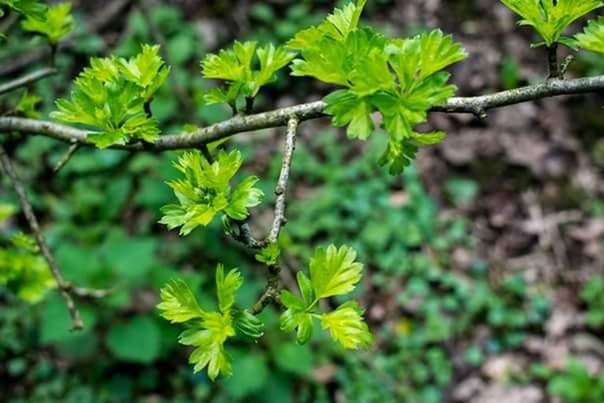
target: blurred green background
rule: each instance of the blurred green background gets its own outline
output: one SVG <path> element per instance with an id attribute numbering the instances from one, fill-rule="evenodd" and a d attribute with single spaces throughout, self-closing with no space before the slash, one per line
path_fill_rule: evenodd
<path id="1" fill-rule="evenodd" d="M 325 119 L 304 123 L 294 159 L 284 244 L 284 283 L 289 285 L 317 246 L 347 243 L 356 249 L 369 274 L 356 292 L 378 342 L 368 352 L 346 353 L 319 331 L 308 345 L 300 346 L 278 330 L 278 313 L 271 308 L 261 314 L 267 333 L 257 344 L 230 344 L 234 375 L 211 384 L 203 372 L 195 375 L 187 362 L 188 351 L 176 342 L 179 329 L 157 316 L 158 289 L 171 278 L 182 277 L 196 290 L 203 306 L 212 306 L 214 266 L 219 262 L 241 269 L 247 283 L 239 293 L 242 308 L 254 302 L 264 286 L 263 267 L 249 254 L 225 238 L 218 223 L 183 238 L 159 225 L 160 207 L 174 198 L 165 183 L 178 174 L 171 164 L 178 154 L 133 154 L 111 150 L 81 149 L 56 176 L 51 169 L 66 152 L 68 146 L 40 136 L 19 139 L 15 160 L 65 277 L 82 287 L 119 287 L 108 299 L 79 302 L 86 327 L 82 333 L 69 333 L 70 321 L 60 295 L 53 291 L 35 305 L 23 302 L 10 287 L 0 287 L 0 400 L 10 402 L 394 402 L 417 403 L 457 402 L 540 402 L 555 397 L 570 403 L 598 403 L 604 400 L 604 284 L 603 243 L 604 191 L 601 187 L 604 163 L 602 95 L 575 101 L 544 101 L 507 114 L 495 112 L 486 123 L 463 117 L 435 116 L 433 124 L 449 131 L 451 142 L 422 153 L 417 163 L 400 177 L 392 177 L 376 164 L 385 136 L 373 135 L 368 143 L 350 142 Z M 214 1 L 133 2 L 116 0 L 74 3 L 77 25 L 76 40 L 57 55 L 60 75 L 35 84 L 30 92 L 42 97 L 43 116 L 53 109 L 53 100 L 69 91 L 69 83 L 94 54 L 136 55 L 142 43 L 158 42 L 152 31 L 157 29 L 168 53 L 174 80 L 166 83 L 151 107 L 166 133 L 180 131 L 186 123 L 207 125 L 230 117 L 227 107 L 202 105 L 202 93 L 213 85 L 199 75 L 199 59 L 238 38 L 283 43 L 299 30 L 321 20 L 339 1 Z M 495 1 L 379 1 L 370 1 L 363 18 L 388 35 L 408 35 L 436 26 L 455 34 L 473 56 L 454 72 L 454 80 L 465 95 L 512 87 L 540 80 L 546 68 L 541 51 L 529 49 L 531 31 L 515 28 L 515 19 Z M 267 198 L 254 213 L 253 229 L 264 232 L 271 222 L 272 190 L 279 172 L 282 130 L 269 130 L 231 140 L 244 152 L 247 173 L 258 175 Z M 260 94 L 257 111 L 318 99 L 328 91 L 315 82 L 282 76 Z M 39 53 L 43 43 L 13 28 L 0 48 L 2 81 L 27 70 L 18 66 L 20 57 Z M 28 229 L 19 213 L 0 224 L 0 246 L 7 247 L 11 234 Z M 582 57 L 571 66 L 575 75 L 604 73 L 603 58 Z M 547 243 L 549 216 L 575 211 L 578 219 L 554 224 L 560 239 Z M 527 193 L 537 197 L 546 231 L 524 230 L 534 219 Z M 528 157 L 498 138 L 533 137 L 540 147 L 528 143 Z M 0 203 L 18 204 L 6 178 L 0 178 Z M 23 93 L 0 98 L 0 112 L 11 109 Z M 578 180 L 592 174 L 590 184 Z"/>

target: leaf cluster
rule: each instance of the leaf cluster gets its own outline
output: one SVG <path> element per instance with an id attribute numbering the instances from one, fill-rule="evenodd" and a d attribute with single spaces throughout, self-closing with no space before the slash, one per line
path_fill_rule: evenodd
<path id="1" fill-rule="evenodd" d="M 220 150 L 215 161 L 209 162 L 199 151 L 185 152 L 174 165 L 184 176 L 184 178 L 168 182 L 180 204 L 165 205 L 161 210 L 164 215 L 160 221 L 171 229 L 181 227 L 180 234 L 187 235 L 198 226 L 205 226 L 209 224 L 217 213 L 222 213 L 233 220 L 244 220 L 249 215 L 248 208 L 259 205 L 263 195 L 262 191 L 254 187 L 259 178 L 250 175 L 243 180 L 232 190 L 230 182 L 243 163 L 240 151 L 234 150 L 227 154 L 224 150 Z"/>
<path id="2" fill-rule="evenodd" d="M 241 42 L 235 41 L 231 48 L 222 50 L 217 54 L 208 54 L 201 62 L 202 75 L 206 78 L 223 80 L 228 83 L 226 88 L 215 88 L 207 92 L 204 96 L 205 104 L 227 103 L 235 110 L 237 110 L 237 101 L 243 98 L 252 98 L 256 96 L 261 87 L 275 80 L 277 72 L 288 64 L 294 58 L 294 54 L 286 51 L 284 47 L 276 47 L 272 44 L 260 47 L 253 41 Z"/>
<path id="3" fill-rule="evenodd" d="M 435 105 L 441 104 L 454 94 L 456 87 L 448 84 L 449 75 L 443 69 L 466 58 L 466 52 L 448 36 L 437 30 L 406 39 L 388 39 L 369 27 L 358 28 L 358 23 L 365 1 L 360 0 L 355 3 L 350 3 L 342 9 L 337 9 L 320 24 L 299 32 L 286 46 L 301 53 L 301 58 L 292 62 L 292 75 L 313 77 L 321 81 L 345 87 L 330 94 L 323 99 L 327 104 L 325 112 L 333 117 L 332 121 L 335 126 L 347 126 L 347 133 L 350 138 L 367 139 L 375 129 L 372 113 L 379 112 L 382 117 L 382 126 L 388 133 L 390 141 L 380 160 L 380 165 L 389 165 L 391 174 L 400 173 L 414 158 L 418 146 L 437 143 L 445 136 L 442 132 L 419 134 L 413 128 L 426 121 L 429 109 Z"/>
<path id="4" fill-rule="evenodd" d="M 310 273 L 310 279 L 300 270 L 296 276 L 301 298 L 286 290 L 281 291 L 281 302 L 287 308 L 280 318 L 280 329 L 286 332 L 297 331 L 296 341 L 300 344 L 304 344 L 309 341 L 313 333 L 314 319 L 319 319 L 322 328 L 328 330 L 332 338 L 347 349 L 367 348 L 373 341 L 373 337 L 363 319 L 363 309 L 354 301 L 348 301 L 339 306 L 333 311 L 325 313 L 318 313 L 318 305 L 320 300 L 334 296 L 345 295 L 352 291 L 361 278 L 362 264 L 355 262 L 356 252 L 348 246 L 342 246 L 338 249 L 332 244 L 327 249 L 318 248 L 309 263 Z"/>
<path id="5" fill-rule="evenodd" d="M 585 28 L 583 33 L 578 33 L 575 37 L 578 47 L 598 53 L 604 53 L 604 17 L 600 17 L 596 20 L 590 20 Z"/>
<path id="6" fill-rule="evenodd" d="M 31 237 L 22 233 L 17 233 L 4 240 L 8 245 L 0 245 L 0 285 L 4 285 L 15 292 L 18 297 L 27 302 L 32 303 L 37 303 L 44 297 L 49 290 L 56 287 L 56 283 L 44 258 L 39 255 L 37 246 Z M 0 204 L 0 223 L 13 214 L 15 210 L 13 206 L 8 204 Z"/>
<path id="7" fill-rule="evenodd" d="M 241 311 L 234 308 L 236 293 L 243 283 L 243 279 L 237 269 L 232 269 L 225 275 L 223 266 L 219 264 L 216 269 L 216 287 L 218 306 L 218 310 L 209 312 L 202 309 L 189 286 L 182 280 L 175 280 L 163 287 L 160 294 L 161 302 L 157 307 L 162 312 L 161 316 L 173 323 L 185 323 L 188 329 L 181 333 L 178 340 L 182 344 L 195 347 L 189 358 L 189 362 L 194 365 L 194 373 L 207 367 L 209 379 L 214 380 L 221 373 L 227 376 L 231 374 L 231 365 L 229 357 L 224 345 L 227 340 L 237 334 L 254 339 L 262 336 L 263 324 L 258 318 L 246 311 Z"/>
<path id="8" fill-rule="evenodd" d="M 544 42 L 535 45 L 545 45 L 549 47 L 556 43 L 561 43 L 571 47 L 576 47 L 573 39 L 562 35 L 565 29 L 573 22 L 594 10 L 603 6 L 604 4 L 601 0 L 501 0 L 502 3 L 522 18 L 519 22 L 519 25 L 533 27 L 540 35 L 543 38 Z"/>
<path id="9" fill-rule="evenodd" d="M 589 325 L 595 328 L 599 328 L 604 326 L 604 276 L 596 276 L 589 280 L 581 291 L 580 297 L 587 306 L 586 320 Z"/>
<path id="10" fill-rule="evenodd" d="M 103 148 L 118 144 L 125 144 L 134 139 L 152 142 L 159 136 L 160 131 L 156 120 L 145 113 L 145 105 L 150 103 L 154 94 L 165 81 L 170 71 L 159 55 L 159 46 L 143 45 L 140 53 L 129 59 L 112 57 L 106 58 L 91 58 L 90 67 L 85 68 L 74 82 L 75 86 L 69 99 L 62 98 L 56 101 L 57 111 L 52 112 L 50 116 L 58 121 L 81 124 L 94 128 L 98 131 L 89 134 L 87 138 L 98 147 Z"/>
<path id="11" fill-rule="evenodd" d="M 53 46 L 57 45 L 61 38 L 70 33 L 74 27 L 74 20 L 71 14 L 71 3 L 59 3 L 46 8 L 43 13 L 30 12 L 25 14 L 26 18 L 21 27 L 26 31 L 32 32 L 46 37 L 49 44 Z"/>

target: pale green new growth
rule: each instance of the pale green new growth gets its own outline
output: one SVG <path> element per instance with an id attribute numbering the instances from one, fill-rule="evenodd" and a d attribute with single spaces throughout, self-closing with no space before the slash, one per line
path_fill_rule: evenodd
<path id="1" fill-rule="evenodd" d="M 591 20 L 588 24 L 583 33 L 577 34 L 576 38 L 578 46 L 584 49 L 600 53 L 604 53 L 604 17 L 600 17 L 596 20 Z"/>
<path id="2" fill-rule="evenodd" d="M 49 269 L 47 264 L 43 257 L 38 253 L 38 247 L 33 238 L 23 233 L 16 233 L 9 238 L 10 242 L 14 247 L 0 247 L 0 285 L 4 285 L 13 290 L 18 297 L 25 301 L 33 304 L 39 302 L 46 294 L 51 289 L 55 288 L 57 284 Z M 0 223 L 10 217 L 16 212 L 16 208 L 11 204 L 4 204 L 0 203 Z"/>
<path id="3" fill-rule="evenodd" d="M 200 307 L 193 293 L 187 284 L 182 280 L 178 279 L 169 283 L 162 288 L 160 294 L 161 302 L 158 307 L 162 312 L 161 316 L 173 323 L 180 323 L 185 322 L 194 318 L 202 318 L 205 313 Z"/>
<path id="4" fill-rule="evenodd" d="M 301 298 L 286 290 L 281 291 L 281 302 L 287 309 L 280 317 L 280 328 L 285 332 L 297 331 L 296 339 L 299 344 L 303 344 L 310 340 L 313 330 L 313 319 L 319 319 L 323 328 L 328 330 L 333 339 L 339 343 L 345 348 L 351 349 L 366 348 L 372 343 L 373 338 L 362 316 L 363 310 L 353 301 L 346 302 L 331 313 L 316 313 L 317 306 L 320 299 L 338 295 L 343 295 L 352 291 L 361 278 L 362 265 L 355 262 L 356 252 L 347 246 L 342 246 L 338 249 L 332 244 L 326 249 L 318 248 L 310 262 L 310 280 L 301 270 L 297 275 L 298 286 L 301 294 Z"/>
<path id="5" fill-rule="evenodd" d="M 36 33 L 45 36 L 51 45 L 57 45 L 60 39 L 72 31 L 74 27 L 74 21 L 71 15 L 71 4 L 67 3 L 60 3 L 46 8 L 44 12 L 25 13 L 27 19 L 21 24 L 24 30 Z"/>
<path id="6" fill-rule="evenodd" d="M 156 120 L 147 115 L 145 106 L 164 82 L 170 70 L 158 55 L 159 46 L 142 45 L 141 53 L 127 60 L 122 58 L 91 58 L 90 67 L 84 69 L 75 81 L 75 87 L 69 99 L 60 99 L 56 101 L 57 111 L 50 113 L 53 119 L 70 123 L 77 123 L 96 128 L 99 132 L 89 134 L 88 138 L 100 149 L 116 144 L 125 144 L 130 141 L 138 139 L 153 143 L 160 133 Z"/>
<path id="7" fill-rule="evenodd" d="M 448 36 L 437 30 L 404 40 L 400 39 L 388 40 L 371 28 L 357 28 L 359 16 L 366 1 L 358 1 L 336 11 L 320 24 L 300 32 L 287 44 L 289 48 L 300 52 L 301 58 L 292 62 L 292 76 L 310 76 L 325 82 L 339 85 L 348 88 L 333 92 L 324 98 L 326 105 L 325 112 L 333 117 L 332 121 L 335 126 L 347 126 L 347 133 L 350 138 L 367 139 L 374 130 L 373 113 L 379 111 L 382 115 L 383 126 L 389 134 L 390 141 L 386 151 L 380 160 L 380 164 L 389 164 L 391 173 L 400 173 L 413 159 L 418 146 L 437 143 L 445 134 L 440 132 L 421 134 L 414 131 L 414 127 L 427 120 L 427 112 L 432 107 L 443 103 L 454 94 L 456 87 L 445 84 L 450 76 L 441 70 L 468 57 L 465 51 Z"/>
<path id="8" fill-rule="evenodd" d="M 228 376 L 231 372 L 231 365 L 224 345 L 227 339 L 238 334 L 255 339 L 262 336 L 263 324 L 258 318 L 246 311 L 240 311 L 233 308 L 236 293 L 244 281 L 237 269 L 232 269 L 225 275 L 223 266 L 219 264 L 216 269 L 216 288 L 219 311 L 207 312 L 201 309 L 194 295 L 188 286 L 181 280 L 176 280 L 163 287 L 160 294 L 162 302 L 157 306 L 162 316 L 173 323 L 185 323 L 189 328 L 179 336 L 179 343 L 196 347 L 189 358 L 189 362 L 194 365 L 194 373 L 207 367 L 208 376 L 212 381 L 221 373 Z"/>
<path id="9" fill-rule="evenodd" d="M 315 251 L 315 255 L 311 259 L 309 264 L 311 283 L 315 293 L 316 298 L 325 298 L 337 295 L 343 295 L 352 291 L 361 278 L 362 264 L 355 261 L 356 257 L 356 252 L 351 248 L 345 245 L 337 249 L 334 245 L 330 245 L 327 249 L 319 248 Z"/>
<path id="10" fill-rule="evenodd" d="M 277 242 L 272 242 L 262 249 L 259 253 L 255 255 L 255 259 L 259 262 L 263 263 L 268 266 L 275 265 L 280 255 L 281 251 L 279 246 Z"/>
<path id="11" fill-rule="evenodd" d="M 581 17 L 598 8 L 604 6 L 604 2 L 597 0 L 501 0 L 501 2 L 521 17 L 518 25 L 523 25 L 532 26 L 542 37 L 545 45 L 549 47 L 558 42 L 569 45 L 573 45 L 571 39 L 561 36 L 565 29 L 573 22 Z"/>
<path id="12" fill-rule="evenodd" d="M 328 330 L 332 338 L 338 342 L 344 347 L 348 349 L 352 349 L 365 348 L 372 344 L 373 340 L 366 323 L 363 320 L 362 316 L 364 312 L 355 301 L 349 301 L 338 307 L 335 311 L 321 315 L 320 318 L 322 328 Z"/>
<path id="13" fill-rule="evenodd" d="M 288 52 L 282 47 L 276 47 L 272 44 L 257 48 L 257 42 L 240 42 L 236 41 L 231 49 L 222 50 L 217 54 L 208 54 L 201 62 L 202 73 L 205 78 L 225 80 L 229 83 L 227 89 L 215 88 L 206 93 L 204 97 L 206 104 L 227 103 L 236 109 L 236 103 L 239 97 L 254 98 L 262 86 L 274 81 L 276 72 L 286 66 L 293 59 L 294 54 Z M 258 60 L 258 69 L 254 69 L 254 54 Z"/>
<path id="14" fill-rule="evenodd" d="M 185 178 L 167 182 L 173 190 L 180 204 L 166 205 L 161 210 L 164 215 L 159 222 L 167 225 L 170 230 L 181 226 L 180 235 L 188 235 L 195 227 L 208 225 L 217 213 L 222 213 L 235 220 L 244 220 L 248 215 L 248 208 L 255 207 L 260 203 L 263 193 L 254 186 L 258 178 L 250 176 L 241 181 L 235 189 L 231 190 L 230 182 L 239 169 L 242 163 L 241 152 L 234 150 L 228 154 L 224 150 L 220 150 L 215 162 L 210 163 L 197 151 L 185 152 L 174 166 L 183 174 Z"/>

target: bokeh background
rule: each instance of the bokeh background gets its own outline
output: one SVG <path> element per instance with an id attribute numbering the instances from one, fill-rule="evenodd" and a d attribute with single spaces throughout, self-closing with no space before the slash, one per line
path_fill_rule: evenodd
<path id="1" fill-rule="evenodd" d="M 263 289 L 264 269 L 249 254 L 225 238 L 218 223 L 182 239 L 159 224 L 159 208 L 174 198 L 164 182 L 177 175 L 171 164 L 177 153 L 158 155 L 81 149 L 56 176 L 51 171 L 68 146 L 43 137 L 22 137 L 15 160 L 66 278 L 83 287 L 120 287 L 110 298 L 80 304 L 87 330 L 73 334 L 63 302 L 55 291 L 35 305 L 20 301 L 8 288 L 0 287 L 0 402 L 343 402 L 602 403 L 604 399 L 604 98 L 602 94 L 537 101 L 492 111 L 484 122 L 465 115 L 432 114 L 431 125 L 450 134 L 442 144 L 421 150 L 416 165 L 394 178 L 376 164 L 386 136 L 377 131 L 368 142 L 349 141 L 324 118 L 303 123 L 293 167 L 284 250 L 284 283 L 290 285 L 317 245 L 348 243 L 356 248 L 368 274 L 356 293 L 378 342 L 368 352 L 344 352 L 319 331 L 305 347 L 278 330 L 278 313 L 270 308 L 260 315 L 267 322 L 266 336 L 256 344 L 230 343 L 234 376 L 211 383 L 203 372 L 195 375 L 187 363 L 188 350 L 175 341 L 180 330 L 157 316 L 158 289 L 169 279 L 182 276 L 198 293 L 203 305 L 212 306 L 214 267 L 219 260 L 229 267 L 240 267 L 247 283 L 240 292 L 241 306 L 249 306 Z M 180 131 L 185 123 L 205 125 L 230 117 L 227 108 L 202 105 L 202 93 L 216 83 L 201 79 L 199 61 L 206 54 L 243 38 L 282 44 L 301 29 L 320 21 L 339 1 L 145 1 L 111 0 L 74 2 L 78 29 L 57 57 L 60 75 L 36 84 L 31 91 L 42 97 L 43 116 L 53 109 L 53 100 L 69 91 L 70 83 L 92 55 L 132 56 L 143 43 L 162 43 L 167 52 L 174 80 L 166 83 L 151 107 L 166 133 Z M 547 73 L 545 50 L 531 48 L 532 30 L 515 26 L 516 17 L 496 0 L 369 0 L 362 20 L 389 36 L 405 36 L 436 27 L 455 35 L 471 55 L 452 70 L 460 95 L 476 95 L 541 81 Z M 254 212 L 253 229 L 264 232 L 272 220 L 272 190 L 279 171 L 283 129 L 273 129 L 234 138 L 231 143 L 244 151 L 247 172 L 258 175 L 267 198 Z M 10 39 L 0 45 L 0 81 L 7 80 L 43 63 L 47 51 L 40 41 L 11 28 Z M 293 79 L 282 73 L 278 81 L 261 92 L 255 109 L 259 111 L 320 99 L 330 89 L 309 79 Z M 604 74 L 604 58 L 584 54 L 571 65 L 570 76 Z M 13 231 L 28 229 L 20 214 L 0 225 L 2 243 Z M 0 202 L 17 202 L 5 178 L 0 178 Z M 9 110 L 21 93 L 0 99 L 1 111 Z M 3 28 L 15 26 L 9 14 L 0 21 Z"/>

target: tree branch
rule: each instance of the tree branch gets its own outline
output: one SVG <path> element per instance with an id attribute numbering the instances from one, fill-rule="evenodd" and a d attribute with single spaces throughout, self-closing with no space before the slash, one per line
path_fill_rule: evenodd
<path id="1" fill-rule="evenodd" d="M 269 128 L 285 126 L 291 116 L 295 116 L 300 122 L 325 116 L 323 111 L 326 105 L 321 101 L 318 101 L 245 116 L 237 115 L 229 119 L 192 132 L 162 136 L 153 144 L 145 144 L 138 142 L 125 145 L 116 145 L 111 148 L 135 151 L 158 151 L 197 148 L 235 134 Z M 487 95 L 471 97 L 452 97 L 445 104 L 432 108 L 432 112 L 459 113 L 471 113 L 484 118 L 487 110 L 555 96 L 580 94 L 604 91 L 604 75 L 593 77 L 567 80 L 553 79 L 537 84 Z M 0 132 L 19 132 L 29 134 L 36 134 L 54 138 L 61 141 L 89 146 L 94 146 L 86 137 L 91 131 L 82 130 L 60 124 L 45 121 L 13 117 L 0 117 Z"/>
<path id="2" fill-rule="evenodd" d="M 279 295 L 281 283 L 280 276 L 280 267 L 276 265 L 269 267 L 269 271 L 267 283 L 266 287 L 263 293 L 258 300 L 249 310 L 250 314 L 256 315 L 262 312 L 271 302 L 275 302 L 279 303 Z"/>
<path id="3" fill-rule="evenodd" d="M 44 78 L 58 73 L 57 69 L 53 68 L 43 68 L 8 82 L 0 85 L 0 94 L 4 94 L 20 88 Z"/>
<path id="4" fill-rule="evenodd" d="M 3 146 L 0 144 L 0 165 L 5 173 L 9 178 L 18 197 L 21 207 L 39 248 L 40 252 L 46 261 L 56 282 L 60 292 L 65 301 L 68 310 L 72 320 L 72 330 L 81 330 L 84 326 L 77 308 L 72 298 L 72 294 L 82 297 L 98 298 L 106 296 L 112 290 L 91 290 L 74 286 L 63 278 L 61 271 L 45 239 L 31 205 L 28 199 L 23 185 L 17 176 L 11 160 Z"/>
<path id="5" fill-rule="evenodd" d="M 287 221 L 285 216 L 286 200 L 286 193 L 296 140 L 296 134 L 298 126 L 298 120 L 295 116 L 288 120 L 283 160 L 279 178 L 275 189 L 276 199 L 274 211 L 274 217 L 270 232 L 268 237 L 266 243 L 272 243 L 277 241 L 281 228 Z"/>

